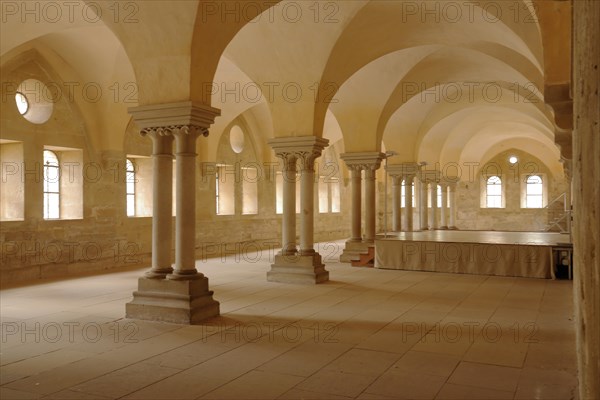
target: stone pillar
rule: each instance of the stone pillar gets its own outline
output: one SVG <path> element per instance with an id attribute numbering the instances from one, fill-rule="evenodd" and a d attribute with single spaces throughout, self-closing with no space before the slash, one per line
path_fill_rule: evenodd
<path id="1" fill-rule="evenodd" d="M 277 157 L 281 158 L 283 162 L 283 192 L 282 249 L 275 257 L 274 264 L 271 265 L 271 270 L 267 272 L 267 280 L 272 282 L 293 283 L 319 283 L 329 280 L 329 272 L 325 270 L 320 254 L 314 250 L 314 163 L 316 158 L 320 157 L 322 151 L 328 144 L 328 140 L 311 136 L 285 137 L 268 140 Z M 296 206 L 295 202 L 296 194 L 296 175 L 297 163 L 299 163 L 301 174 L 301 181 L 300 252 L 296 248 Z"/>
<path id="2" fill-rule="evenodd" d="M 317 153 L 303 153 L 301 157 L 301 206 L 300 221 L 301 225 L 300 240 L 300 255 L 312 255 L 315 253 L 314 246 L 314 197 L 315 175 L 314 166 L 315 158 L 320 156 L 320 151 Z"/>
<path id="3" fill-rule="evenodd" d="M 441 188 L 441 199 L 440 226 L 441 224 L 440 229 L 444 230 L 448 229 L 447 214 L 447 204 L 448 200 L 447 191 L 448 186 L 445 182 L 440 184 Z"/>
<path id="4" fill-rule="evenodd" d="M 168 246 L 170 255 L 170 230 L 158 232 L 153 236 L 153 266 L 149 273 L 138 279 L 138 290 L 133 293 L 133 300 L 126 304 L 126 317 L 130 318 L 186 324 L 195 324 L 219 314 L 219 303 L 212 298 L 213 292 L 208 289 L 208 278 L 195 270 L 195 213 L 196 199 L 195 182 L 196 138 L 201 135 L 207 136 L 209 127 L 220 113 L 218 109 L 190 102 L 175 103 L 143 106 L 128 109 L 143 134 L 166 136 L 171 137 L 171 141 L 160 139 L 161 143 L 155 142 L 155 153 L 166 155 L 155 159 L 154 184 L 154 209 L 153 222 L 157 224 L 157 230 L 165 229 L 165 219 L 171 218 L 172 171 L 171 150 L 173 136 L 176 141 L 177 214 L 176 219 L 176 259 L 175 268 L 170 274 L 164 265 L 166 258 L 165 253 Z M 157 181 L 163 178 L 166 187 L 156 185 Z"/>
<path id="5" fill-rule="evenodd" d="M 282 159 L 282 182 L 283 186 L 282 191 L 282 203 L 282 246 L 281 255 L 293 255 L 297 253 L 296 242 L 296 181 L 297 177 L 296 158 L 295 154 L 291 153 L 280 153 L 276 155 Z"/>
<path id="6" fill-rule="evenodd" d="M 401 206 L 401 200 L 402 178 L 400 175 L 392 175 L 392 231 L 398 232 L 402 230 L 401 219 L 401 215 L 402 211 Z"/>
<path id="7" fill-rule="evenodd" d="M 175 138 L 176 156 L 176 220 L 175 267 L 173 273 L 167 276 L 168 279 L 176 280 L 197 279 L 198 273 L 195 267 L 195 220 L 196 216 L 195 209 L 195 196 L 196 146 L 196 139 L 202 132 L 196 127 L 188 126 L 172 130 Z"/>
<path id="8" fill-rule="evenodd" d="M 171 257 L 172 235 L 172 181 L 173 151 L 172 147 L 173 137 L 170 133 L 162 129 L 152 130 L 143 133 L 151 138 L 153 145 L 153 152 L 152 156 L 153 162 L 153 208 L 152 231 L 152 265 L 150 270 L 144 274 L 146 277 L 154 279 L 162 279 L 173 271 Z"/>
<path id="9" fill-rule="evenodd" d="M 362 195 L 361 184 L 362 176 L 361 178 L 362 168 L 358 165 L 354 165 L 349 167 L 351 178 L 351 203 L 352 201 L 351 210 L 351 222 L 352 226 L 351 231 L 351 237 L 350 241 L 357 242 L 362 242 L 361 211 L 361 205 Z"/>
<path id="10" fill-rule="evenodd" d="M 434 230 L 438 229 L 437 216 L 437 182 L 434 181 L 429 183 L 430 189 L 429 193 L 430 197 L 431 206 L 429 210 L 429 229 Z"/>
<path id="11" fill-rule="evenodd" d="M 429 228 L 427 221 L 428 221 L 427 193 L 427 189 L 428 183 L 423 179 L 421 178 L 419 188 L 420 186 L 419 204 L 420 226 L 420 230 L 428 230 Z"/>
<path id="12" fill-rule="evenodd" d="M 386 156 L 382 153 L 376 152 L 360 152 L 358 153 L 345 153 L 340 155 L 340 159 L 344 160 L 351 174 L 352 185 L 352 237 L 346 241 L 345 247 L 340 258 L 340 262 L 350 262 L 360 259 L 360 254 L 367 253 L 374 242 L 376 225 L 375 184 L 375 173 L 381 164 L 381 160 Z M 364 170 L 365 190 L 365 231 L 364 238 L 360 239 L 361 215 L 360 200 L 361 194 L 360 175 L 362 170 Z"/>
<path id="13" fill-rule="evenodd" d="M 364 241 L 368 243 L 373 243 L 375 238 L 376 232 L 376 169 L 369 165 L 365 170 L 364 176 L 365 184 L 365 234 Z"/>
<path id="14" fill-rule="evenodd" d="M 414 230 L 413 223 L 413 206 L 412 202 L 413 194 L 413 187 L 414 175 L 406 175 L 404 179 L 405 189 L 405 219 L 406 231 L 410 232 Z"/>
<path id="15" fill-rule="evenodd" d="M 600 103 L 598 95 L 600 83 L 600 23 L 600 2 L 596 0 L 578 0 L 572 2 L 573 12 L 573 74 L 574 118 L 575 128 L 573 134 L 573 202 L 574 216 L 573 227 L 574 255 L 574 281 L 573 286 L 575 323 L 579 378 L 579 399 L 600 399 L 600 195 L 599 189 L 600 185 Z"/>
<path id="16" fill-rule="evenodd" d="M 448 185 L 449 194 L 448 192 L 449 204 L 449 214 L 448 229 L 453 230 L 457 230 L 455 221 L 456 217 L 456 183 L 452 183 Z"/>

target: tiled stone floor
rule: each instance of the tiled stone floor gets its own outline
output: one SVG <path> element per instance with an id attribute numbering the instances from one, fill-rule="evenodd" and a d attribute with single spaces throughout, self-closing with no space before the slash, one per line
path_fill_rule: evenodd
<path id="1" fill-rule="evenodd" d="M 334 261 L 335 253 L 326 257 L 331 282 L 313 287 L 265 282 L 270 258 L 266 253 L 245 255 L 239 263 L 234 255 L 197 263 L 197 268 L 207 275 L 223 315 L 199 326 L 185 326 L 124 319 L 124 305 L 130 298 L 142 270 L 135 270 L 28 285 L 0 291 L 2 327 L 0 399 L 61 399 L 352 399 L 575 399 L 577 385 L 572 317 L 572 284 L 566 281 L 353 268 Z"/>

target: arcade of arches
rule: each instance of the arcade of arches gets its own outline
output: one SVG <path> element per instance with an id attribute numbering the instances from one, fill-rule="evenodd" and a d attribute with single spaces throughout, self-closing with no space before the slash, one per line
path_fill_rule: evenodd
<path id="1" fill-rule="evenodd" d="M 599 83 L 600 4 L 597 0 L 423 1 L 393 0 L 307 1 L 104 1 L 2 2 L 0 69 L 2 81 L 0 226 L 2 287 L 22 286 L 31 290 L 50 279 L 61 281 L 83 273 L 113 272 L 143 267 L 132 298 L 122 300 L 124 318 L 196 325 L 220 313 L 219 294 L 199 260 L 214 259 L 252 264 L 255 254 L 273 252 L 264 280 L 286 288 L 335 282 L 337 269 L 328 269 L 328 245 L 340 247 L 335 263 L 355 260 L 384 231 L 462 230 L 483 231 L 573 231 L 574 252 L 573 304 L 576 340 L 563 344 L 577 349 L 578 397 L 584 399 L 600 398 L 600 200 Z M 348 277 L 356 269 L 342 263 Z"/>

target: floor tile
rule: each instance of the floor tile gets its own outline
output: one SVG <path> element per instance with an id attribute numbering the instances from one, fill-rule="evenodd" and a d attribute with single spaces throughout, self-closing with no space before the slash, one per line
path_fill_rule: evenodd
<path id="1" fill-rule="evenodd" d="M 513 393 L 516 389 L 520 373 L 520 369 L 500 366 L 466 362 L 461 362 L 450 377 L 448 383 L 460 385 L 480 387 L 496 390 L 505 391 Z"/>

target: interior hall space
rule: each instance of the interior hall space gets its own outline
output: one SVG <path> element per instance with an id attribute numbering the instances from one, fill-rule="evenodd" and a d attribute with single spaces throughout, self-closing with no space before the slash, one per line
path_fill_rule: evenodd
<path id="1" fill-rule="evenodd" d="M 600 0 L 274 0 L 135 0 L 1 1 L 0 11 L 0 399 L 600 399 L 600 69 Z"/>

